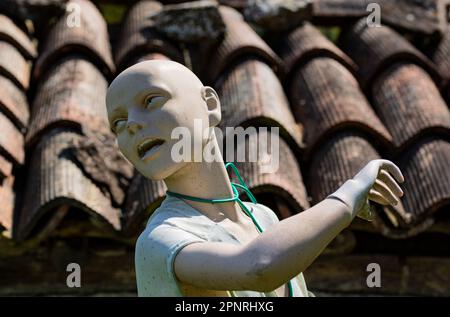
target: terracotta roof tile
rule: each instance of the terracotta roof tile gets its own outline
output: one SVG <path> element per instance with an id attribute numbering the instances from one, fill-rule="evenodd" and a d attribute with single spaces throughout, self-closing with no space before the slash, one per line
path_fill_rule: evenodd
<path id="1" fill-rule="evenodd" d="M 18 228 L 18 237 L 22 239 L 28 237 L 44 214 L 49 214 L 53 217 L 59 216 L 51 212 L 59 207 L 66 205 L 79 211 L 87 212 L 91 216 L 102 220 L 117 230 L 121 228 L 120 219 L 120 210 L 113 206 L 107 192 L 103 192 L 82 170 L 75 162 L 71 152 L 68 148 L 83 136 L 66 130 L 54 129 L 42 138 L 31 155 L 31 159 L 24 197 L 24 202 Z"/>
<path id="2" fill-rule="evenodd" d="M 0 181 L 4 178 L 10 175 L 11 175 L 12 169 L 12 163 L 1 155 L 0 156 Z"/>
<path id="3" fill-rule="evenodd" d="M 235 62 L 240 58 L 250 55 L 257 56 L 263 60 L 277 72 L 281 72 L 281 61 L 277 55 L 272 50 L 257 34 L 243 19 L 239 12 L 229 7 L 221 6 L 219 9 L 226 26 L 226 32 L 224 37 L 212 55 L 208 63 L 216 67 L 210 67 L 208 76 L 209 82 L 214 82 L 223 71 L 231 64 Z"/>
<path id="4" fill-rule="evenodd" d="M 432 58 L 433 62 L 437 65 L 437 69 L 438 69 L 441 75 L 445 80 L 444 85 L 443 94 L 449 101 L 450 99 L 450 41 L 450 34 L 448 31 L 442 39 L 432 54 Z"/>
<path id="5" fill-rule="evenodd" d="M 248 187 L 255 196 L 265 196 L 275 197 L 281 200 L 287 204 L 292 215 L 308 208 L 309 204 L 299 165 L 294 154 L 284 140 L 275 134 L 272 135 L 263 129 L 255 131 L 250 130 L 248 141 L 244 145 L 238 140 L 236 147 L 237 150 L 245 148 L 245 152 L 246 162 L 240 162 L 236 161 L 235 164 Z M 257 152 L 259 142 L 264 142 L 264 140 L 268 140 L 267 147 L 267 163 L 272 164 L 270 168 L 262 163 L 266 160 L 259 156 L 257 162 L 249 162 L 249 150 L 252 154 Z M 278 170 L 272 170 L 272 167 L 276 167 L 276 163 L 272 157 L 271 146 L 272 142 L 278 142 L 279 146 L 279 163 Z M 230 169 L 230 175 L 233 182 L 239 182 Z M 235 158 L 239 158 L 238 153 L 235 153 Z"/>
<path id="6" fill-rule="evenodd" d="M 0 138 L 0 151 L 9 159 L 15 164 L 23 164 L 25 159 L 24 144 L 24 138 L 22 134 L 6 116 L 0 111 L 0 125 L 1 129 Z"/>
<path id="7" fill-rule="evenodd" d="M 29 86 L 30 80 L 30 73 L 31 69 L 30 65 L 27 61 L 13 45 L 7 42 L 0 40 L 0 74 L 7 77 L 11 80 L 23 90 L 27 90 Z"/>
<path id="8" fill-rule="evenodd" d="M 433 0 L 421 1 L 399 0 L 391 1 L 393 0 L 313 0 L 314 22 L 324 24 L 342 24 L 351 23 L 354 19 L 366 16 L 373 12 L 373 9 L 369 10 L 367 9 L 370 4 L 379 4 L 381 23 L 390 25 L 396 28 L 410 32 L 420 33 L 426 35 L 433 35 L 443 31 L 446 17 L 445 2 L 448 4 L 448 0 Z"/>
<path id="9" fill-rule="evenodd" d="M 270 67 L 266 64 L 258 60 L 248 59 L 230 68 L 220 79 L 218 85 L 218 93 L 221 99 L 222 118 L 220 126 L 224 131 L 226 127 L 241 126 L 258 126 L 262 125 L 279 126 L 282 134 L 294 148 L 302 146 L 302 133 L 301 128 L 295 121 L 290 109 L 289 104 L 280 82 Z"/>
<path id="10" fill-rule="evenodd" d="M 7 42 L 11 43 L 25 58 L 29 59 L 33 59 L 37 57 L 37 51 L 35 46 L 30 39 L 26 33 L 22 30 L 8 17 L 0 13 L 0 39 Z"/>
<path id="11" fill-rule="evenodd" d="M 30 114 L 29 113 L 29 108 L 27 98 L 24 92 L 19 88 L 11 81 L 7 78 L 0 76 L 0 110 L 12 120 L 16 125 L 20 129 L 24 129 L 28 124 Z"/>
<path id="12" fill-rule="evenodd" d="M 405 208 L 413 214 L 415 221 L 423 221 L 427 216 L 431 215 L 439 210 L 446 211 L 450 205 L 450 188 L 449 184 L 450 174 L 450 143 L 446 141 L 435 138 L 429 138 L 415 144 L 410 151 L 404 153 L 399 165 L 402 170 L 406 181 L 403 186 L 405 194 L 403 201 Z"/>
<path id="13" fill-rule="evenodd" d="M 437 88 L 428 74 L 421 68 L 413 64 L 400 63 L 392 66 L 379 75 L 372 86 L 373 104 L 378 114 L 392 135 L 394 143 L 397 147 L 404 146 L 407 142 L 411 143 L 416 138 L 425 133 L 443 133 L 450 137 L 450 111 L 441 96 Z"/>
<path id="14" fill-rule="evenodd" d="M 155 30 L 154 21 L 149 17 L 161 11 L 162 5 L 156 1 L 140 1 L 130 9 L 122 25 L 119 39 L 115 47 L 115 60 L 119 70 L 121 70 L 128 66 L 134 64 L 130 59 L 136 60 L 136 56 L 152 53 L 159 53 L 171 59 L 178 61 L 182 60 L 181 54 L 176 46 Z"/>
<path id="15" fill-rule="evenodd" d="M 362 19 L 357 23 L 347 32 L 341 37 L 341 43 L 346 53 L 355 61 L 358 66 L 358 77 L 364 89 L 368 89 L 377 75 L 391 65 L 399 61 L 415 63 L 427 70 L 438 84 L 441 80 L 433 63 L 399 34 L 393 30 L 386 26 L 374 27 L 368 27 L 365 19 Z"/>
<path id="16" fill-rule="evenodd" d="M 381 143 L 388 144 L 392 138 L 376 115 L 359 88 L 358 83 L 349 71 L 336 60 L 326 57 L 319 57 L 313 59 L 297 70 L 290 84 L 290 97 L 295 118 L 304 125 L 305 143 L 310 150 L 327 138 L 331 136 L 339 130 L 358 130 L 368 133 Z"/>
<path id="17" fill-rule="evenodd" d="M 303 23 L 305 24 L 295 29 L 283 38 L 279 54 L 283 60 L 285 71 L 288 77 L 299 66 L 306 63 L 313 58 L 323 56 L 329 57 L 335 59 L 347 67 L 351 72 L 355 72 L 357 67 L 353 61 L 344 53 L 330 41 L 316 28 L 309 23 Z"/>
<path id="18" fill-rule="evenodd" d="M 108 83 L 100 71 L 90 62 L 78 55 L 72 54 L 58 61 L 40 82 L 36 96 L 33 103 L 31 119 L 26 139 L 28 145 L 36 141 L 41 133 L 50 127 L 57 125 L 67 125 L 87 128 L 91 130 L 105 131 L 109 131 L 105 103 L 106 92 Z"/>
<path id="19" fill-rule="evenodd" d="M 112 59 L 106 22 L 96 7 L 89 0 L 72 0 L 68 3 L 73 3 L 79 6 L 81 14 L 79 16 L 80 25 L 71 26 L 71 23 L 76 23 L 77 21 L 69 11 L 59 19 L 49 32 L 41 48 L 41 52 L 34 68 L 33 77 L 37 78 L 43 75 L 46 70 L 62 56 L 66 55 L 70 52 L 76 52 L 86 54 L 106 76 L 110 76 L 114 71 L 115 67 Z"/>

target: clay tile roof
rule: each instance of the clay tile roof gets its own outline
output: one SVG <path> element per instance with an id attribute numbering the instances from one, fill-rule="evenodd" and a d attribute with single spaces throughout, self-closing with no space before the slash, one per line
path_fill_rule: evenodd
<path id="1" fill-rule="evenodd" d="M 225 133 L 225 127 L 239 126 L 266 125 L 281 127 L 281 132 L 294 147 L 300 147 L 302 143 L 301 127 L 296 123 L 292 114 L 281 84 L 272 69 L 268 65 L 261 61 L 249 58 L 234 66 L 229 68 L 227 72 L 222 75 L 217 85 L 218 93 L 221 99 L 222 117 L 220 125 Z"/>
<path id="2" fill-rule="evenodd" d="M 37 224 L 38 220 L 43 218 L 44 214 L 50 213 L 51 217 L 59 217 L 57 210 L 61 207 L 67 206 L 86 213 L 107 223 L 118 231 L 121 227 L 120 218 L 120 209 L 113 206 L 109 195 L 95 184 L 76 160 L 73 153 L 73 145 L 83 137 L 79 134 L 66 130 L 54 129 L 42 137 L 31 155 L 30 172 L 27 179 L 24 197 L 24 202 L 18 228 L 18 238 L 27 238 Z M 43 229 L 50 221 L 43 224 Z"/>
<path id="3" fill-rule="evenodd" d="M 80 55 L 72 54 L 57 61 L 53 66 L 39 82 L 39 86 L 33 103 L 31 119 L 26 139 L 28 145 L 32 144 L 47 129 L 56 125 L 68 125 L 92 130 L 109 131 L 109 124 L 107 120 L 105 101 L 106 92 L 108 83 L 97 67 Z"/>
<path id="4" fill-rule="evenodd" d="M 361 82 L 363 88 L 368 89 L 376 76 L 388 66 L 400 61 L 409 61 L 417 64 L 427 70 L 436 82 L 439 83 L 440 79 L 435 67 L 430 60 L 414 47 L 404 38 L 392 29 L 386 26 L 374 27 L 368 27 L 365 18 L 363 18 L 341 37 L 341 44 L 348 55 L 355 61 L 358 66 L 358 78 Z"/>
<path id="5" fill-rule="evenodd" d="M 280 56 L 283 60 L 284 69 L 289 79 L 289 74 L 301 65 L 307 63 L 309 60 L 319 56 L 325 56 L 335 59 L 347 67 L 353 72 L 357 69 L 355 63 L 344 53 L 323 35 L 319 30 L 309 23 L 307 22 L 301 26 L 296 28 L 282 39 L 282 43 L 280 45 Z"/>
<path id="6" fill-rule="evenodd" d="M 6 159 L 1 155 L 0 156 L 0 180 L 4 179 L 6 176 L 10 176 L 13 168 L 12 163 Z"/>
<path id="7" fill-rule="evenodd" d="M 281 72 L 281 60 L 273 51 L 244 20 L 241 14 L 235 10 L 229 7 L 221 6 L 219 10 L 226 26 L 225 36 L 220 43 L 211 58 L 209 64 L 216 67 L 209 67 L 208 82 L 214 82 L 223 71 L 231 64 L 237 61 L 243 56 L 252 54 L 259 57 L 269 65 L 277 72 Z"/>
<path id="8" fill-rule="evenodd" d="M 79 236 L 113 234 L 117 237 L 135 237 L 142 229 L 148 217 L 163 200 L 166 188 L 163 183 L 148 180 L 139 175 L 120 154 L 108 126 L 104 101 L 107 86 L 113 75 L 136 62 L 151 59 L 174 59 L 195 70 L 205 83 L 216 87 L 222 102 L 222 126 L 279 127 L 280 161 L 278 173 L 265 173 L 260 162 L 237 163 L 239 170 L 259 201 L 273 208 L 280 217 L 288 217 L 325 198 L 371 159 L 386 158 L 400 164 L 406 179 L 404 203 L 395 208 L 376 207 L 376 220 L 368 226 L 371 231 L 392 238 L 409 238 L 432 228 L 449 207 L 449 108 L 444 99 L 449 97 L 450 68 L 449 57 L 450 38 L 443 27 L 443 1 L 375 1 L 383 5 L 382 27 L 370 28 L 365 25 L 368 1 L 348 0 L 314 0 L 311 21 L 278 33 L 248 24 L 240 12 L 225 5 L 248 10 L 246 0 L 221 0 L 218 9 L 226 27 L 223 37 L 206 36 L 208 43 L 180 43 L 163 35 L 151 17 L 160 12 L 166 3 L 177 3 L 182 1 L 113 1 L 124 9 L 120 23 L 111 22 L 103 10 L 109 10 L 85 0 L 71 0 L 82 7 L 81 27 L 68 27 L 66 13 L 48 20 L 34 19 L 38 32 L 33 34 L 17 16 L 0 15 L 0 206 L 0 238 L 43 239 L 65 227 Z M 248 146 L 255 146 L 257 136 L 264 136 L 264 130 L 250 133 Z M 322 26 L 336 26 L 342 31 L 339 39 Z M 87 231 L 74 229 L 79 222 L 86 222 Z M 30 66 L 33 61 L 34 72 L 30 83 Z M 113 59 L 110 48 L 112 42 L 115 48 Z M 26 158 L 23 132 L 26 133 Z"/>
<path id="9" fill-rule="evenodd" d="M 41 48 L 41 52 L 38 59 L 35 64 L 33 76 L 37 78 L 43 74 L 46 70 L 62 56 L 66 55 L 69 51 L 82 53 L 87 55 L 106 76 L 110 76 L 115 71 L 115 67 L 112 59 L 106 22 L 96 7 L 89 0 L 72 0 L 68 2 L 75 4 L 80 9 L 79 21 L 72 16 L 70 11 L 67 11 L 65 15 L 61 16 L 56 23 L 50 30 Z M 71 23 L 79 23 L 79 26 L 75 24 L 72 27 Z"/>
<path id="10" fill-rule="evenodd" d="M 406 209 L 412 213 L 415 221 L 422 221 L 428 218 L 431 219 L 432 215 L 439 211 L 443 212 L 447 211 L 450 204 L 450 188 L 449 184 L 450 174 L 450 142 L 435 138 L 427 138 L 417 143 L 411 149 L 403 154 L 400 166 L 407 181 L 403 186 L 405 194 L 403 202 Z"/>
<path id="11" fill-rule="evenodd" d="M 6 16 L 0 13 L 0 39 L 7 42 L 11 43 L 25 58 L 30 59 L 34 59 L 37 55 L 37 51 L 35 46 L 27 35 L 20 28 L 15 25 L 13 21 Z"/>
<path id="12" fill-rule="evenodd" d="M 19 129 L 25 128 L 28 124 L 30 114 L 29 113 L 29 108 L 27 98 L 24 91 L 15 85 L 12 81 L 7 78 L 0 75 L 0 109 L 10 120 L 14 122 Z"/>
<path id="13" fill-rule="evenodd" d="M 1 129 L 0 138 L 0 152 L 4 155 L 15 164 L 23 164 L 25 159 L 24 144 L 24 138 L 22 134 L 14 124 L 0 111 L 0 125 Z"/>
<path id="14" fill-rule="evenodd" d="M 387 144 L 391 140 L 391 136 L 378 118 L 361 91 L 357 82 L 350 72 L 341 64 L 329 57 L 316 57 L 298 69 L 292 77 L 289 88 L 292 105 L 292 110 L 296 119 L 304 125 L 306 145 L 310 150 L 335 133 L 339 130 L 358 130 L 366 132 L 376 138 L 378 142 Z"/>
<path id="15" fill-rule="evenodd" d="M 444 85 L 443 93 L 446 98 L 450 100 L 450 85 L 449 87 L 450 81 L 450 33 L 447 32 L 443 37 L 432 54 L 432 59 L 444 80 L 443 86 Z"/>
<path id="16" fill-rule="evenodd" d="M 24 90 L 28 89 L 29 85 L 30 77 L 30 72 L 31 68 L 29 63 L 19 51 L 11 44 L 7 42 L 0 40 L 0 74 L 8 78 L 14 82 L 17 86 Z"/>
<path id="17" fill-rule="evenodd" d="M 150 17 L 161 11 L 162 7 L 161 3 L 154 1 L 140 1 L 130 8 L 124 20 L 116 47 L 115 52 L 115 61 L 118 66 L 118 71 L 137 62 L 142 55 L 158 53 L 172 60 L 181 61 L 181 54 L 176 46 L 163 36 L 158 33 L 154 27 L 154 22 Z"/>
<path id="18" fill-rule="evenodd" d="M 379 116 L 393 136 L 394 143 L 398 148 L 412 142 L 423 134 L 441 134 L 450 136 L 450 112 L 445 102 L 442 98 L 437 88 L 428 74 L 421 68 L 413 64 L 398 63 L 385 70 L 374 82 L 372 87 L 373 105 Z"/>

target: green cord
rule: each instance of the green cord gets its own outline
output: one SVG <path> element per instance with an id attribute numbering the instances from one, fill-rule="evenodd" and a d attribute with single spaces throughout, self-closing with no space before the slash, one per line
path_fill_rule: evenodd
<path id="1" fill-rule="evenodd" d="M 196 197 L 173 192 L 167 190 L 166 193 L 167 195 L 179 198 L 199 202 L 216 204 L 214 203 L 223 203 L 228 202 L 237 201 L 240 206 L 243 210 L 246 215 L 249 216 L 259 232 L 262 234 L 263 230 L 253 215 L 243 202 L 239 197 L 239 193 L 238 188 L 244 190 L 247 195 L 254 204 L 256 204 L 257 200 L 248 188 L 239 173 L 236 167 L 233 163 L 230 162 L 225 164 L 226 169 L 231 166 L 240 183 L 240 184 L 235 183 L 231 182 L 231 186 L 233 191 L 234 196 L 229 198 L 213 199 L 209 199 Z M 293 297 L 293 288 L 291 280 L 287 283 L 288 285 L 288 289 L 289 297 Z"/>

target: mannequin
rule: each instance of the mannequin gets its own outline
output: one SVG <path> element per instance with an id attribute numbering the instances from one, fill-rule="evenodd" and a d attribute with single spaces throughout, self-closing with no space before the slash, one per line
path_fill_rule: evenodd
<path id="1" fill-rule="evenodd" d="M 313 207 L 281 221 L 277 219 L 273 211 L 264 205 L 245 202 L 264 225 L 265 231 L 260 233 L 236 201 L 217 204 L 188 200 L 167 196 L 160 207 L 151 216 L 136 245 L 136 272 L 139 296 L 285 296 L 289 294 L 287 283 L 291 281 L 294 289 L 292 296 L 308 296 L 302 273 L 335 237 L 358 216 L 367 220 L 371 219 L 370 205 L 374 202 L 384 205 L 396 205 L 403 193 L 398 184 L 404 181 L 403 176 L 397 166 L 386 160 L 375 160 L 368 163 L 354 178 L 347 181 L 334 193 Z M 116 134 L 120 150 L 142 175 L 153 180 L 163 180 L 170 192 L 208 199 L 232 198 L 233 190 L 220 151 L 214 151 L 215 160 L 174 162 L 171 158 L 171 149 L 177 140 L 171 139 L 171 131 L 177 127 L 185 127 L 194 132 L 194 120 L 208 127 L 217 126 L 221 119 L 220 99 L 214 89 L 203 85 L 196 75 L 183 65 L 170 61 L 146 61 L 131 66 L 116 77 L 108 89 L 106 100 L 108 116 L 112 131 Z M 217 141 L 213 132 L 203 134 L 200 140 L 192 140 L 218 149 Z"/>

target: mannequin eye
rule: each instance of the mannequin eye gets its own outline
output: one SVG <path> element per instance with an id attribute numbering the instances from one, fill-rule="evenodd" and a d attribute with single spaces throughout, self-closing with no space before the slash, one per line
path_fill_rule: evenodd
<path id="1" fill-rule="evenodd" d="M 122 118 L 120 118 L 115 120 L 114 119 L 112 126 L 113 124 L 113 130 L 115 133 L 119 133 L 125 128 L 126 124 L 126 119 Z"/>
<path id="2" fill-rule="evenodd" d="M 151 95 L 147 97 L 146 96 L 144 103 L 145 107 L 147 108 L 152 107 L 156 105 L 161 102 L 164 98 L 164 97 L 157 95 Z"/>

